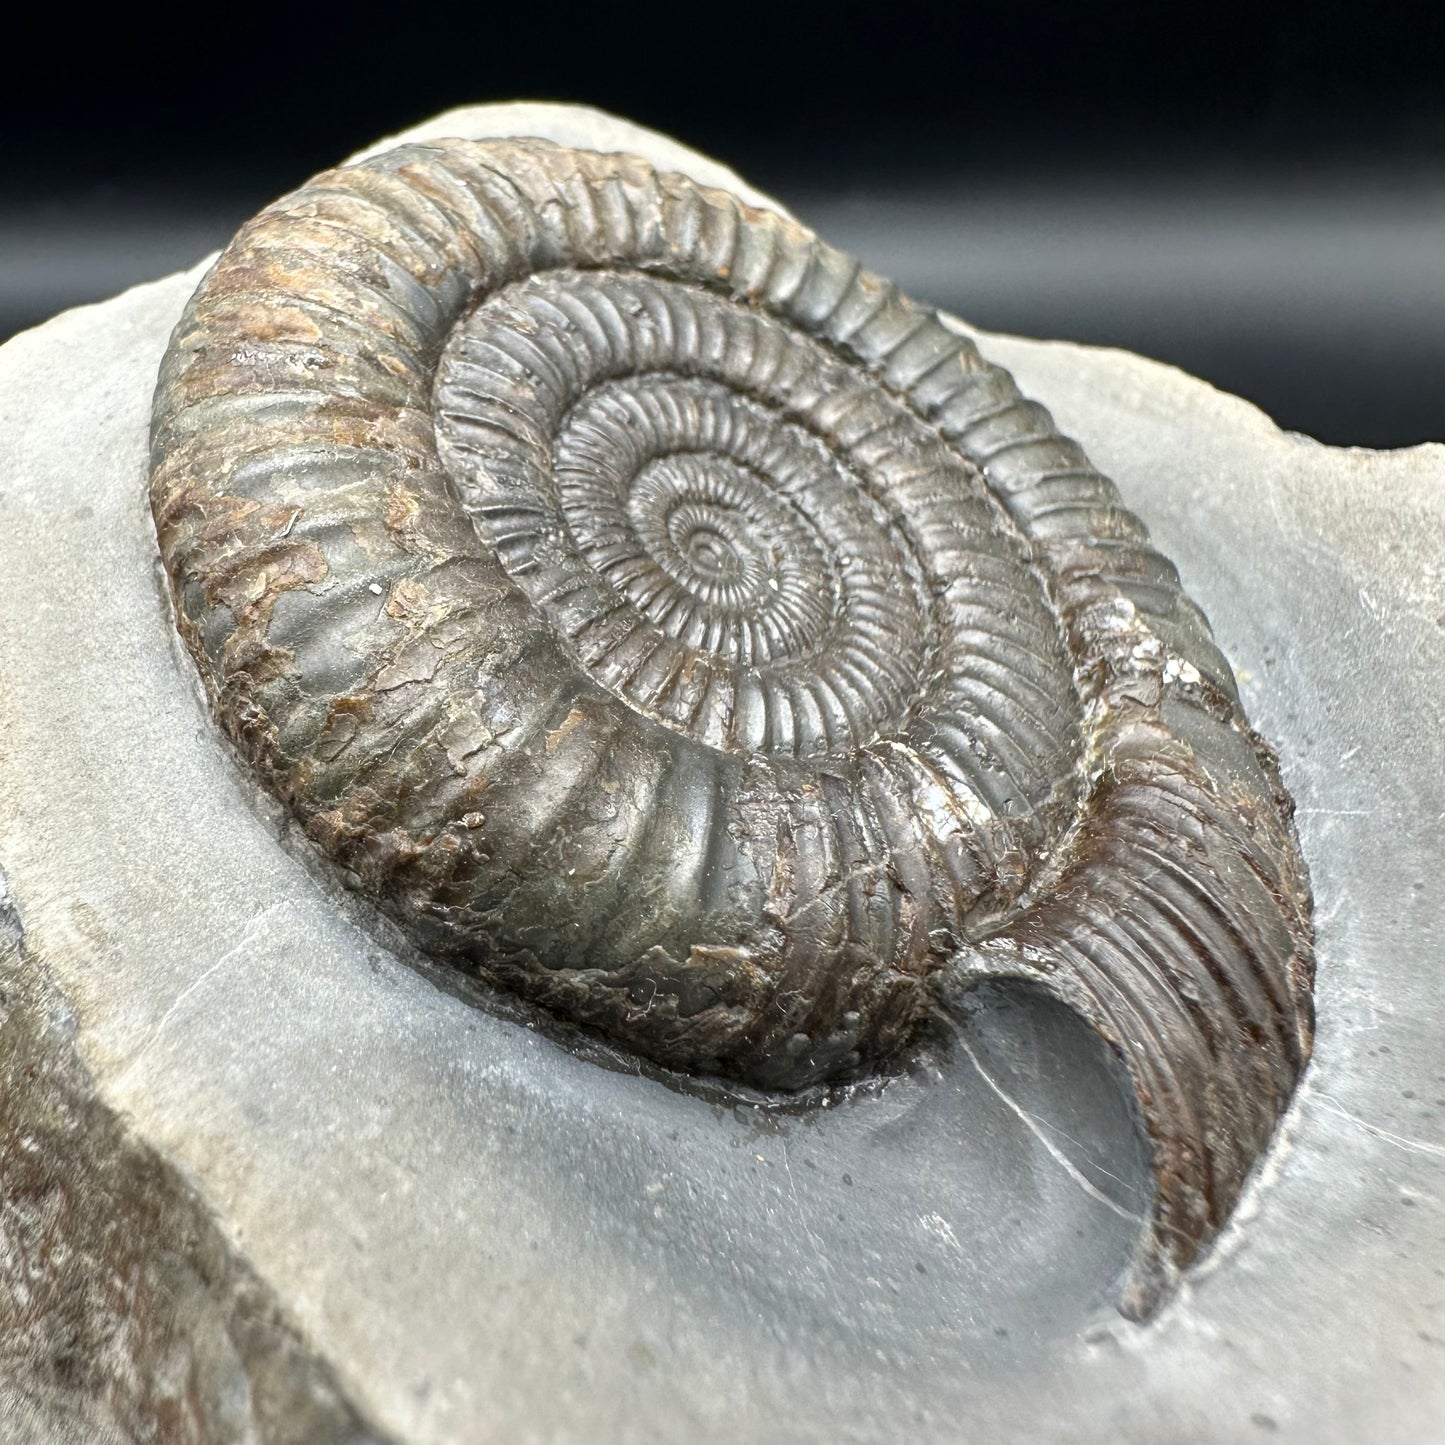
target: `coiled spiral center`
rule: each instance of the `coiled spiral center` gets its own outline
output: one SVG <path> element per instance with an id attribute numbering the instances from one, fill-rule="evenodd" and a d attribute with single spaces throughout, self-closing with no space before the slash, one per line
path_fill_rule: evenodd
<path id="1" fill-rule="evenodd" d="M 436 411 L 440 449 L 480 532 L 591 676 L 637 711 L 726 752 L 843 756 L 905 725 L 945 628 L 935 600 L 963 576 L 957 565 L 939 570 L 935 535 L 920 535 L 901 477 L 924 468 L 955 529 L 978 529 L 983 505 L 978 478 L 881 389 L 867 386 L 804 333 L 715 293 L 639 272 L 559 270 L 530 277 L 487 298 L 453 333 L 437 375 Z M 845 429 L 820 414 L 819 402 L 842 393 L 851 400 Z"/>

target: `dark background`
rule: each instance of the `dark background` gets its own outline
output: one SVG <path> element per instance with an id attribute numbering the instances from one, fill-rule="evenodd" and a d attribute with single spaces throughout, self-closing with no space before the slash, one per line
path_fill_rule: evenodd
<path id="1" fill-rule="evenodd" d="M 1445 437 L 1445 0 L 1429 4 L 908 4 L 666 3 L 573 7 L 495 0 L 459 8 L 430 3 L 306 11 L 240 4 L 168 14 L 119 10 L 100 20 L 56 9 L 9 31 L 0 180 L 0 336 L 200 258 L 264 202 L 364 144 L 457 103 L 541 97 L 590 102 L 669 132 L 731 164 L 831 239 L 925 298 L 988 328 L 1129 347 L 1175 363 L 1258 402 L 1282 424 L 1336 443 L 1391 446 Z"/>

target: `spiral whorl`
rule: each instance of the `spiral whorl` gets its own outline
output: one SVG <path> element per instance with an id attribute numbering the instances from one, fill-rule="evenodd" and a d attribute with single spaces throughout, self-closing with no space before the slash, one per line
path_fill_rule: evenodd
<path id="1" fill-rule="evenodd" d="M 974 977 L 1023 976 L 1079 1009 L 1128 1065 L 1156 1151 L 1161 1254 L 1182 1263 L 1223 1219 L 1303 1066 L 1309 1038 L 1308 891 L 1269 752 L 1249 730 L 1206 624 L 1109 484 L 968 340 L 796 224 L 637 160 L 518 140 L 403 148 L 317 179 L 246 226 L 201 285 L 175 332 L 155 400 L 152 499 L 179 620 L 221 720 L 248 760 L 338 866 L 426 947 L 667 1064 L 786 1088 L 853 1073 L 901 1048 L 952 989 Z"/>

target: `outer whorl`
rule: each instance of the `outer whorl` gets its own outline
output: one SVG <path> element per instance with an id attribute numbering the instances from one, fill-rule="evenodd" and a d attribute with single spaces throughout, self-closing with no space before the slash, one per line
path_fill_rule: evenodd
<path id="1" fill-rule="evenodd" d="M 180 625 L 223 727 L 347 879 L 427 948 L 668 1065 L 786 1089 L 853 1074 L 895 1053 L 973 980 L 1031 981 L 1080 1012 L 1126 1064 L 1153 1151 L 1160 1196 L 1140 1264 L 1185 1264 L 1225 1218 L 1308 1058 L 1311 966 L 1308 887 L 1270 753 L 1249 728 L 1206 622 L 1111 485 L 968 340 L 796 224 L 633 158 L 520 141 L 407 146 L 315 180 L 247 224 L 199 288 L 172 337 L 154 404 L 152 504 Z"/>

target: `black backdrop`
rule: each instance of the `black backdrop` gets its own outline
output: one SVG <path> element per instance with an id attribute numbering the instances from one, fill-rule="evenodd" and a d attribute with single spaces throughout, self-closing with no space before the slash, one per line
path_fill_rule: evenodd
<path id="1" fill-rule="evenodd" d="M 169 12 L 32 13 L 7 60 L 0 181 L 0 335 L 200 257 L 266 200 L 366 142 L 456 103 L 526 97 L 587 101 L 663 129 L 730 162 L 824 233 L 919 294 L 986 327 L 1127 346 L 1173 361 L 1256 400 L 1282 423 L 1331 441 L 1390 446 L 1445 436 L 1445 4 L 1051 4 L 755 3 L 751 0 L 574 7 L 514 0 L 509 3 L 296 9 L 240 4 Z"/>

